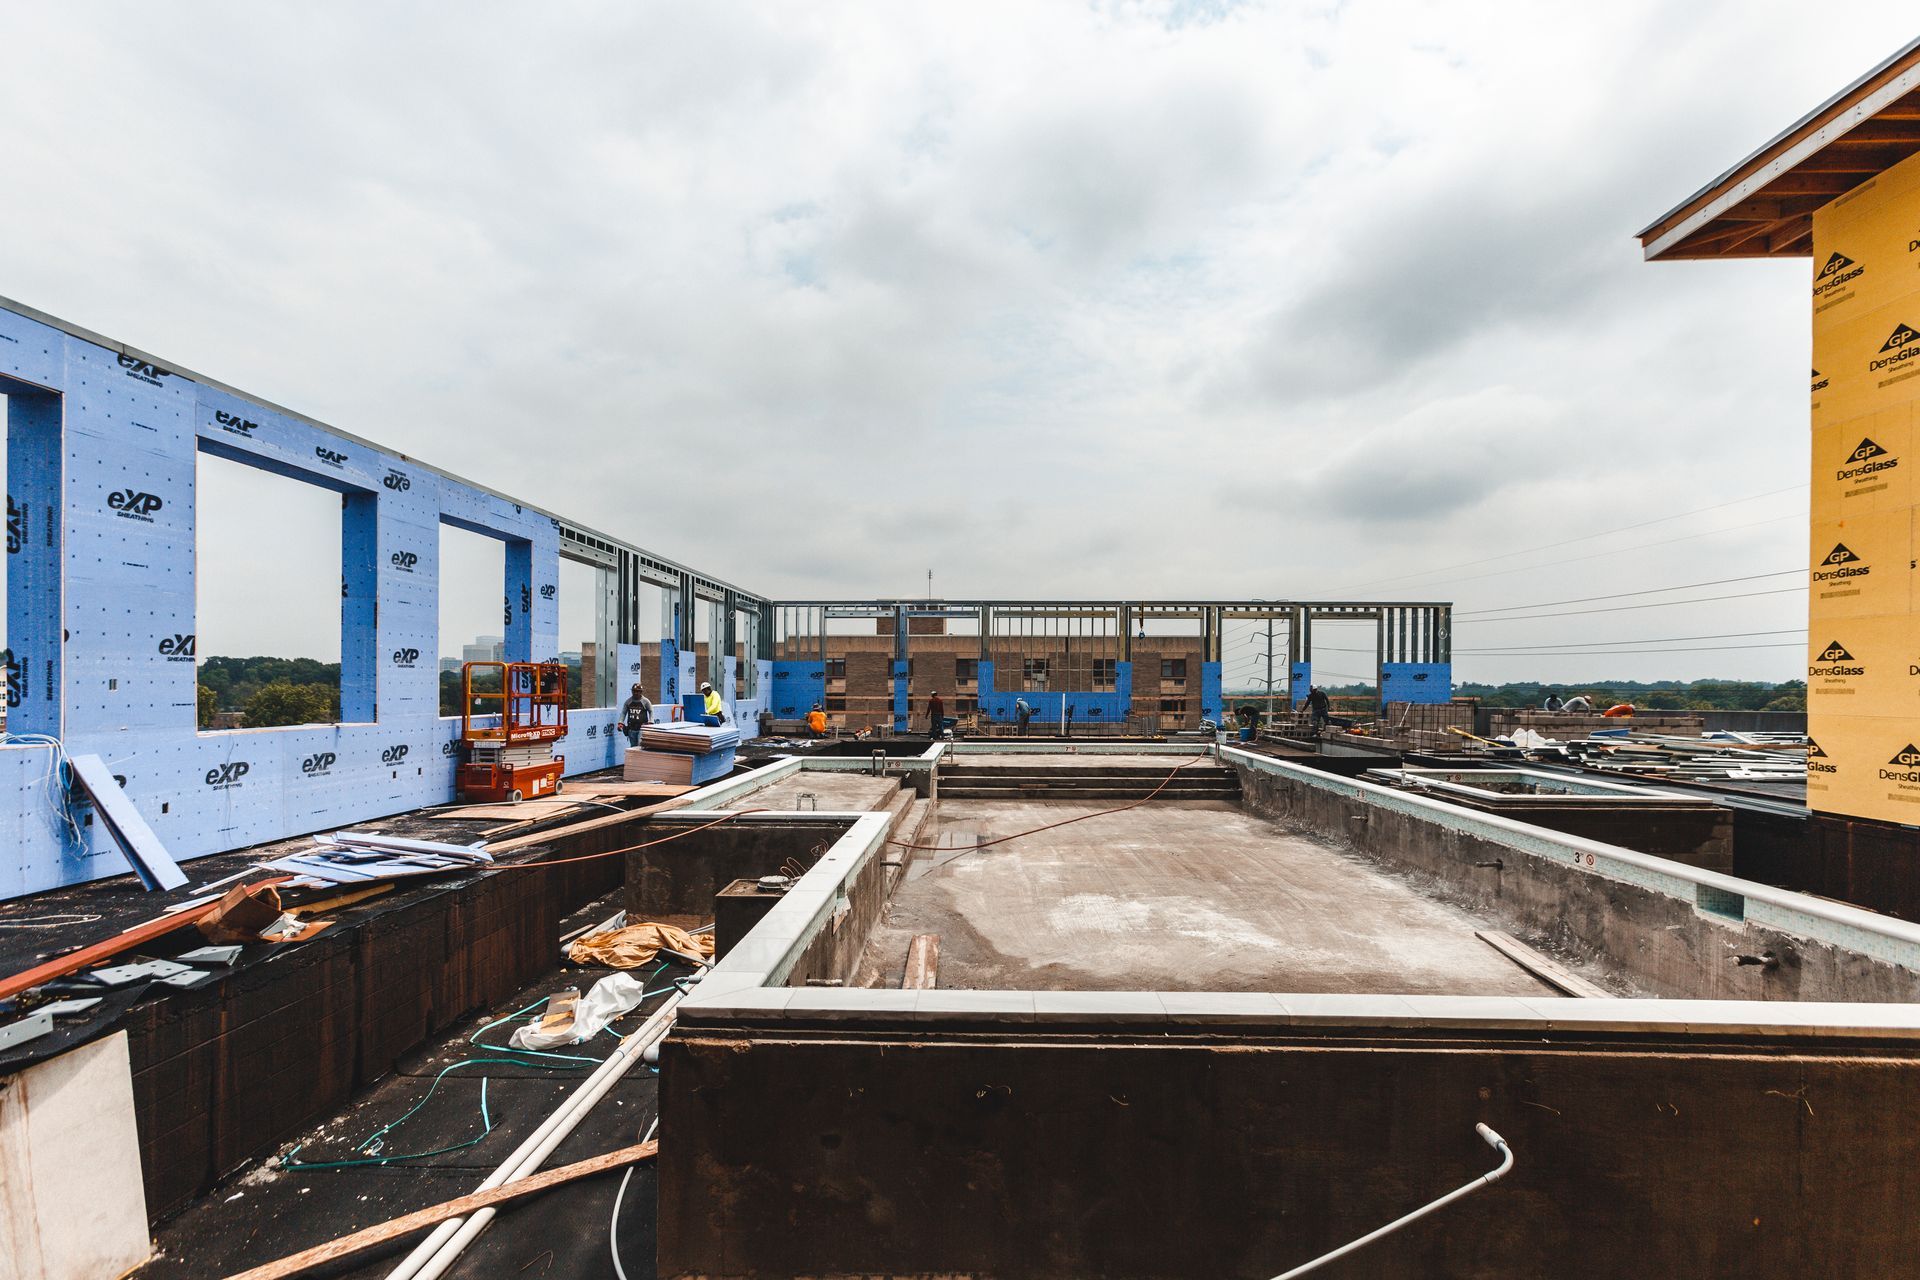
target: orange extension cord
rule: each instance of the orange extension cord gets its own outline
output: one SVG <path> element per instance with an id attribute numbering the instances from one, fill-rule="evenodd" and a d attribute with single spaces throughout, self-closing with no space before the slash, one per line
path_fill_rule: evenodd
<path id="1" fill-rule="evenodd" d="M 540 869 L 603 859 L 659 845 L 697 833 L 750 814 L 776 812 L 765 807 L 727 812 L 713 821 L 649 841 L 634 845 L 570 858 L 514 863 L 497 863 L 482 869 L 487 870 Z M 640 810 L 629 811 L 638 815 Z"/>

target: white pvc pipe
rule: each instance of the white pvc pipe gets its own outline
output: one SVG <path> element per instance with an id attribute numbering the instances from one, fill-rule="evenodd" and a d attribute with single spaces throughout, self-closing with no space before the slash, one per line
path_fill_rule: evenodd
<path id="1" fill-rule="evenodd" d="M 613 1051 L 477 1189 L 482 1192 L 525 1177 L 536 1171 L 547 1156 L 575 1129 L 583 1117 L 670 1027 L 675 1010 L 684 993 L 677 989 L 636 1031 L 621 1040 Z M 447 1271 L 469 1242 L 483 1231 L 496 1212 L 490 1207 L 478 1210 L 470 1218 L 451 1218 L 443 1222 L 387 1275 L 387 1280 L 433 1280 Z"/>
<path id="2" fill-rule="evenodd" d="M 1503 1138 L 1484 1123 L 1476 1123 L 1476 1132 L 1503 1158 L 1496 1168 L 1418 1209 L 1311 1261 L 1277 1276 L 1273 1280 L 1290 1280 L 1318 1269 L 1328 1263 L 1353 1252 L 1378 1239 L 1484 1186 L 1489 1185 L 1509 1172 L 1514 1164 L 1513 1152 Z"/>

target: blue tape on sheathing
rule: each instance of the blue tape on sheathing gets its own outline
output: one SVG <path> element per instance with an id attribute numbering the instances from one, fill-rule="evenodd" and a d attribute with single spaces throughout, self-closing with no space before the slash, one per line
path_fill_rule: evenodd
<path id="1" fill-rule="evenodd" d="M 1224 710 L 1222 697 L 1221 666 L 1220 662 L 1203 662 L 1201 666 L 1201 693 L 1202 715 L 1217 724 L 1224 724 Z"/>
<path id="2" fill-rule="evenodd" d="M 782 720 L 803 718 L 816 703 L 825 704 L 825 664 L 821 661 L 776 660 L 771 664 L 772 704 L 773 715 Z"/>
<path id="3" fill-rule="evenodd" d="M 509 659 L 541 660 L 558 653 L 559 534 L 552 518 L 249 399 L 0 307 L 0 395 L 7 396 L 9 533 L 7 689 L 9 730 L 61 737 L 70 755 L 99 755 L 124 798 L 177 860 L 447 801 L 452 797 L 459 722 L 439 716 L 438 630 L 439 534 L 443 523 L 497 539 L 505 545 L 502 624 Z M 342 713 L 345 724 L 199 733 L 196 727 L 195 545 L 197 454 L 202 451 L 339 493 L 342 499 Z M 126 860 L 101 822 L 72 824 L 48 747 L 0 746 L 0 832 L 15 854 L 0 861 L 0 898 L 125 872 Z M 557 747 L 570 774 L 617 764 L 623 744 L 614 707 L 571 712 L 569 734 Z M 669 644 L 659 701 L 672 706 L 694 658 Z M 771 681 L 771 667 L 760 667 L 762 698 L 737 704 L 745 732 Z M 624 646 L 620 662 L 637 661 L 638 646 Z"/>
<path id="4" fill-rule="evenodd" d="M 1386 663 L 1382 665 L 1382 681 L 1381 694 L 1383 702 L 1403 702 L 1419 704 L 1443 704 L 1451 701 L 1451 666 L 1447 663 Z"/>

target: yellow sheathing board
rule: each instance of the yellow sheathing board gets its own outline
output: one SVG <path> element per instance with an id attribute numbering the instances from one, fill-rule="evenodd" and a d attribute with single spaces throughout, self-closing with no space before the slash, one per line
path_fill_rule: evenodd
<path id="1" fill-rule="evenodd" d="M 1814 214 L 1811 292 L 1813 344 L 1808 695 L 1810 737 L 1808 802 L 1815 811 L 1920 825 L 1920 598 L 1914 587 L 1914 532 L 1920 488 L 1914 484 L 1916 402 L 1920 402 L 1920 157 L 1915 155 Z"/>
<path id="2" fill-rule="evenodd" d="M 1904 187 L 1881 187 L 1842 206 L 1829 206 L 1813 215 L 1811 302 L 1815 332 L 1880 309 L 1920 291 L 1920 197 L 1920 170 L 1910 159 L 1897 168 L 1913 170 Z"/>
<path id="3" fill-rule="evenodd" d="M 1920 745 L 1914 717 L 1908 716 L 1850 717 L 1819 715 L 1810 720 L 1810 736 L 1821 754 L 1809 758 L 1809 802 L 1815 810 L 1920 825 Z"/>
<path id="4" fill-rule="evenodd" d="M 1816 397 L 1815 426 L 1877 411 L 1920 398 L 1920 294 L 1915 294 L 1825 328 L 1817 326 L 1813 339 L 1812 367 L 1828 385 Z"/>
<path id="5" fill-rule="evenodd" d="M 1818 620 L 1810 634 L 1807 680 L 1810 701 L 1817 701 L 1823 716 L 1909 717 L 1920 726 L 1920 666 L 1909 614 L 1899 614 Z"/>
<path id="6" fill-rule="evenodd" d="M 1815 426 L 1812 440 L 1811 515 L 1814 522 L 1847 520 L 1865 515 L 1906 510 L 1915 505 L 1912 474 L 1920 462 L 1910 454 L 1914 405 L 1902 404 L 1874 413 Z"/>
<path id="7" fill-rule="evenodd" d="M 1809 618 L 1815 624 L 1834 618 L 1911 613 L 1911 536 L 1912 514 L 1911 509 L 1886 513 L 1871 513 L 1853 519 L 1811 522 Z"/>

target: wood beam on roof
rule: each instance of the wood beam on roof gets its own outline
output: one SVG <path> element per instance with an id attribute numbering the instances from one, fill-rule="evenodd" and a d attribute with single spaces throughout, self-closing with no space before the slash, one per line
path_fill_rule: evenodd
<path id="1" fill-rule="evenodd" d="M 1798 171 L 1806 173 L 1876 175 L 1914 154 L 1915 147 L 1901 145 L 1846 148 L 1830 145 L 1817 154 L 1801 162 L 1797 167 Z"/>

